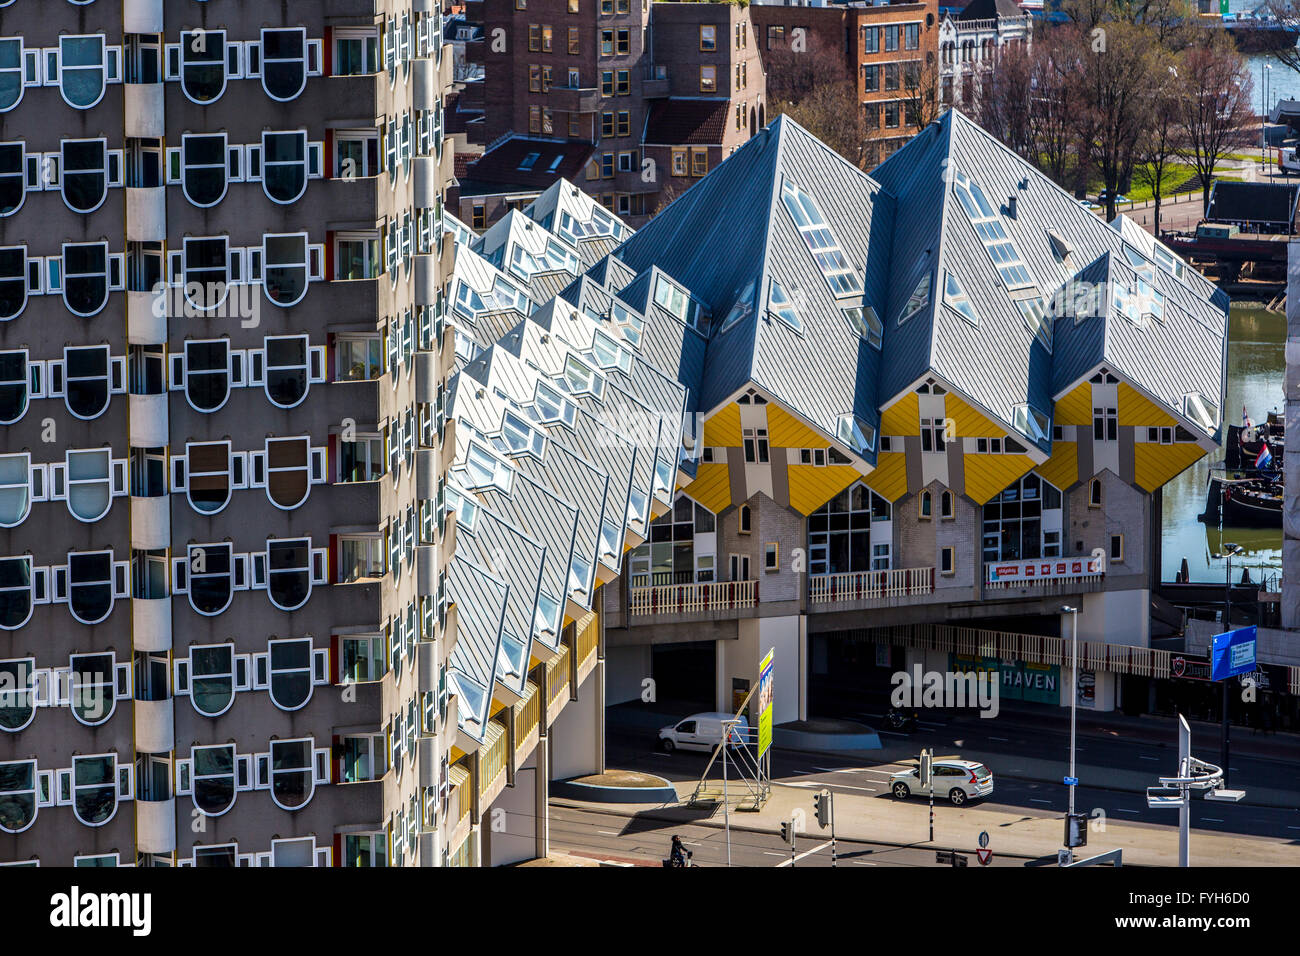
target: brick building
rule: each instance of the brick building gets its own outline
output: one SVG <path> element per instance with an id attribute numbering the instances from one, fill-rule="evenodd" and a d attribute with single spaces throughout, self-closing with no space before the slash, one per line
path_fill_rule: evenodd
<path id="1" fill-rule="evenodd" d="M 763 73 L 747 10 L 732 4 L 660 3 L 632 0 L 483 0 L 483 43 L 467 45 L 467 57 L 481 56 L 485 69 L 483 138 L 487 146 L 481 159 L 470 164 L 452 203 L 466 223 L 486 225 L 535 198 L 543 188 L 566 174 L 559 167 L 519 168 L 515 158 L 537 152 L 539 161 L 557 155 L 565 168 L 578 157 L 581 173 L 570 177 L 610 210 L 634 222 L 643 221 L 668 197 L 677 195 L 751 136 L 766 121 Z"/>
<path id="2" fill-rule="evenodd" d="M 938 0 L 882 4 L 849 3 L 818 7 L 755 5 L 750 8 L 773 98 L 788 90 L 795 98 L 809 91 L 809 84 L 823 80 L 832 61 L 842 64 L 844 79 L 852 79 L 864 111 L 871 146 L 867 159 L 868 169 L 900 147 L 934 117 L 938 82 Z M 816 65 L 805 63 L 804 54 Z"/>

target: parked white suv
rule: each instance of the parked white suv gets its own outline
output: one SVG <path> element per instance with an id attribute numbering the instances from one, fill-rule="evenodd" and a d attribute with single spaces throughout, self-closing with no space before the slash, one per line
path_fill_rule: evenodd
<path id="1" fill-rule="evenodd" d="M 932 767 L 931 784 L 936 798 L 947 798 L 954 806 L 962 806 L 972 799 L 981 799 L 990 795 L 994 788 L 993 774 L 982 763 L 958 759 L 933 760 Z M 919 766 L 895 774 L 891 777 L 890 786 L 893 796 L 901 800 L 913 795 L 929 796 L 929 791 L 922 788 L 919 777 Z"/>

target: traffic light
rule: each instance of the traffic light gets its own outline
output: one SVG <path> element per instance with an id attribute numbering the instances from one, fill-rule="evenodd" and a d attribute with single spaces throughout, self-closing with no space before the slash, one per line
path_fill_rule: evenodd
<path id="1" fill-rule="evenodd" d="M 1065 817 L 1065 845 L 1070 848 L 1082 847 L 1087 845 L 1088 822 L 1089 817 L 1087 813 L 1079 813 L 1071 814 L 1067 813 Z"/>
<path id="2" fill-rule="evenodd" d="M 830 822 L 831 812 L 830 804 L 831 798 L 831 793 L 827 790 L 823 790 L 815 795 L 814 800 L 815 809 L 817 820 L 821 828 L 826 828 Z"/>
<path id="3" fill-rule="evenodd" d="M 791 821 L 783 821 L 781 824 L 781 837 L 783 841 L 789 845 L 792 845 L 793 837 L 793 827 Z"/>

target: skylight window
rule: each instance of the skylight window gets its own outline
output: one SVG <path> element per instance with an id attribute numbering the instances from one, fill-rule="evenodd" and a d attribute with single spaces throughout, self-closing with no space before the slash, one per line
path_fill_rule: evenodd
<path id="1" fill-rule="evenodd" d="M 530 152 L 525 157 L 523 161 L 517 166 L 518 171 L 531 171 L 536 162 L 540 157 L 540 153 L 536 152 Z"/>
<path id="2" fill-rule="evenodd" d="M 629 374 L 631 370 L 632 356 L 630 352 L 620 346 L 604 332 L 597 330 L 593 338 L 591 353 L 599 366 L 603 369 L 617 368 L 625 374 Z"/>
<path id="3" fill-rule="evenodd" d="M 654 296 L 655 302 L 667 311 L 689 326 L 698 330 L 703 318 L 701 306 L 680 288 L 664 276 L 660 274 L 657 279 Z"/>
<path id="4" fill-rule="evenodd" d="M 1113 283 L 1114 308 L 1136 325 L 1141 323 L 1142 316 L 1139 298 L 1133 291 L 1127 283 L 1117 279 Z"/>
<path id="5" fill-rule="evenodd" d="M 604 377 L 597 371 L 589 366 L 575 355 L 569 354 L 566 359 L 563 375 L 570 392 L 576 395 L 589 394 L 598 399 L 602 398 L 605 382 Z"/>
<path id="6" fill-rule="evenodd" d="M 879 350 L 882 344 L 883 326 L 874 308 L 870 306 L 855 307 L 840 309 L 852 328 L 875 349 Z"/>
<path id="7" fill-rule="evenodd" d="M 472 534 L 475 528 L 479 509 L 476 501 L 469 495 L 452 485 L 448 485 L 446 489 L 446 507 L 448 511 L 454 511 L 457 515 L 457 526 L 467 532 Z"/>
<path id="8" fill-rule="evenodd" d="M 832 293 L 838 298 L 863 294 L 863 285 L 858 272 L 852 267 L 812 197 L 800 189 L 788 179 L 782 181 L 782 200 L 803 237 Z"/>
<path id="9" fill-rule="evenodd" d="M 956 311 L 971 324 L 976 326 L 980 325 L 978 317 L 969 298 L 965 293 L 955 275 L 948 271 L 945 275 L 944 302 L 947 306 Z"/>
<path id="10" fill-rule="evenodd" d="M 1000 215 L 992 208 L 979 185 L 959 172 L 954 180 L 954 190 L 1006 286 L 1012 290 L 1034 285 L 1034 281 L 1004 227 Z"/>
<path id="11" fill-rule="evenodd" d="M 469 319 L 473 320 L 477 315 L 485 310 L 485 304 L 481 295 L 462 279 L 458 283 L 453 310 Z"/>
<path id="12" fill-rule="evenodd" d="M 570 428 L 574 427 L 577 411 L 576 406 L 566 398 L 557 390 L 545 382 L 538 380 L 533 405 L 534 412 L 539 421 L 546 424 L 562 423 Z"/>
<path id="13" fill-rule="evenodd" d="M 770 313 L 796 331 L 801 332 L 805 328 L 795 309 L 793 300 L 776 279 L 772 279 L 770 283 L 768 309 Z"/>
<path id="14" fill-rule="evenodd" d="M 874 428 L 856 415 L 846 414 L 839 417 L 837 425 L 837 435 L 840 440 L 860 454 L 874 449 L 876 433 Z"/>
<path id="15" fill-rule="evenodd" d="M 1154 264 L 1130 245 L 1124 244 L 1124 253 L 1129 263 L 1141 277 L 1149 282 L 1154 280 Z"/>
<path id="16" fill-rule="evenodd" d="M 495 487 L 508 494 L 511 488 L 513 474 L 511 468 L 504 462 L 498 459 L 485 448 L 471 442 L 468 449 L 464 468 L 469 489 L 474 491 Z"/>
<path id="17" fill-rule="evenodd" d="M 1021 404 L 1014 407 L 1012 421 L 1017 430 L 1037 443 L 1046 441 L 1051 429 L 1050 420 L 1047 415 L 1027 404 Z"/>
<path id="18" fill-rule="evenodd" d="M 1052 347 L 1052 327 L 1043 298 L 1035 295 L 1015 300 L 1015 304 L 1031 331 L 1037 336 L 1044 346 L 1050 351 Z"/>
<path id="19" fill-rule="evenodd" d="M 1194 421 L 1208 432 L 1213 432 L 1218 425 L 1219 411 L 1218 405 L 1198 392 L 1191 392 L 1184 396 L 1184 406 L 1187 417 Z"/>
<path id="20" fill-rule="evenodd" d="M 644 318 L 637 313 L 627 308 L 615 300 L 611 308 L 611 318 L 620 328 L 626 341 L 635 348 L 639 348 L 642 340 L 644 325 Z"/>
<path id="21" fill-rule="evenodd" d="M 536 254 L 530 252 L 518 243 L 513 243 L 511 247 L 509 271 L 513 274 L 526 281 L 536 273 L 562 271 L 577 275 L 579 271 L 579 261 L 577 256 L 553 239 L 548 241 L 543 252 Z"/>
<path id="22" fill-rule="evenodd" d="M 559 622 L 562 609 L 562 604 L 555 598 L 543 591 L 539 592 L 534 621 L 534 635 L 555 638 L 559 632 Z"/>
<path id="23" fill-rule="evenodd" d="M 1154 242 L 1152 251 L 1155 261 L 1166 271 L 1180 280 L 1184 280 L 1185 263 L 1169 249 L 1159 242 Z"/>
<path id="24" fill-rule="evenodd" d="M 751 280 L 743 289 L 732 308 L 724 320 L 719 330 L 719 334 L 724 333 L 754 312 L 753 298 L 755 287 L 755 281 Z"/>
<path id="25" fill-rule="evenodd" d="M 530 454 L 538 459 L 542 459 L 545 442 L 544 436 L 521 417 L 510 410 L 506 410 L 503 415 L 500 441 L 504 451 L 512 455 Z"/>
<path id="26" fill-rule="evenodd" d="M 1139 278 L 1137 283 L 1141 312 L 1144 318 L 1149 316 L 1163 323 L 1164 317 L 1165 296 L 1144 279 Z"/>
<path id="27" fill-rule="evenodd" d="M 898 319 L 900 325 L 927 306 L 929 302 L 931 279 L 928 269 L 919 280 L 903 309 Z"/>

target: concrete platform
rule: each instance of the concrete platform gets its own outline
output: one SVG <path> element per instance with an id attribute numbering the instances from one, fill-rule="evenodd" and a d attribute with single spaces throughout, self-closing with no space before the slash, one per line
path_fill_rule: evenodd
<path id="1" fill-rule="evenodd" d="M 882 749 L 882 744 L 876 731 L 864 724 L 845 720 L 820 718 L 804 721 L 795 721 L 775 726 L 773 730 L 773 745 L 786 749 L 804 751 L 841 752 L 877 750 Z"/>
<path id="2" fill-rule="evenodd" d="M 620 804 L 676 804 L 678 799 L 676 789 L 668 780 L 653 774 L 635 771 L 609 770 L 604 773 L 550 782 L 550 792 L 552 796 L 595 803 Z"/>

